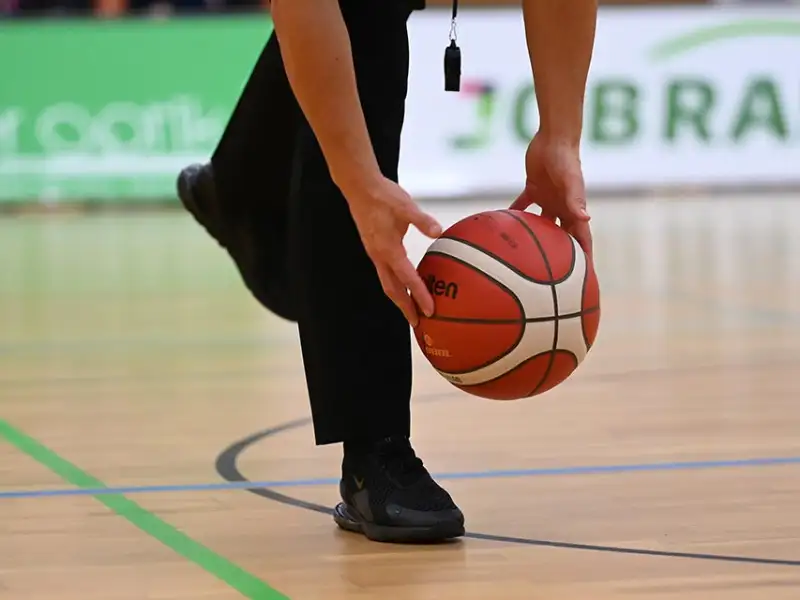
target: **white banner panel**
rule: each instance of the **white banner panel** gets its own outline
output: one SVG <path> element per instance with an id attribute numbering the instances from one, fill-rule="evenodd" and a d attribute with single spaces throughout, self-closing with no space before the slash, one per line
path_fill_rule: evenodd
<path id="1" fill-rule="evenodd" d="M 602 9 L 585 108 L 583 159 L 587 184 L 592 189 L 652 186 L 785 184 L 800 183 L 800 8 L 737 9 L 725 7 L 659 9 Z M 466 10 L 458 16 L 458 34 L 463 56 L 462 93 L 443 91 L 443 51 L 448 41 L 450 12 L 429 10 L 414 15 L 410 25 L 412 64 L 401 173 L 405 185 L 413 194 L 431 196 L 458 194 L 516 193 L 524 180 L 523 153 L 538 124 L 521 10 Z"/>

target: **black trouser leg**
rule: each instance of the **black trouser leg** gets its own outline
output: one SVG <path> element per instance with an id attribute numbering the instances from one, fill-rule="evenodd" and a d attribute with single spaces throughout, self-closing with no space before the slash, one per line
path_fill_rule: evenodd
<path id="1" fill-rule="evenodd" d="M 402 315 L 384 294 L 372 264 L 363 249 L 346 202 L 333 183 L 316 139 L 300 112 L 285 73 L 276 36 L 264 47 L 212 159 L 217 191 L 230 217 L 245 225 L 263 250 L 261 275 L 267 288 L 285 277 L 290 279 L 295 291 L 304 363 L 317 443 L 322 444 L 352 439 L 370 439 L 409 434 L 411 377 L 410 332 Z M 407 8 L 401 0 L 340 0 L 350 34 L 361 100 L 379 163 L 385 176 L 397 180 L 400 138 L 403 122 L 408 70 Z M 286 235 L 291 261 L 286 258 Z M 285 215 L 291 197 L 290 217 Z"/>
<path id="2" fill-rule="evenodd" d="M 277 36 L 273 34 L 262 51 L 245 86 L 212 158 L 217 189 L 232 217 L 252 218 L 256 215 L 269 215 L 280 218 L 286 224 L 291 178 L 293 148 L 302 119 L 302 115 L 293 94 L 284 69 Z"/>
<path id="3" fill-rule="evenodd" d="M 227 224 L 237 234 L 236 251 L 237 259 L 258 283 L 257 287 L 268 300 L 265 304 L 285 316 L 292 312 L 291 277 L 288 268 L 288 218 L 294 148 L 302 121 L 302 114 L 293 94 L 286 75 L 277 37 L 273 34 L 260 55 L 245 86 L 212 158 L 216 191 L 220 202 L 220 211 Z"/>
<path id="4" fill-rule="evenodd" d="M 311 127 L 304 123 L 298 134 L 291 214 L 290 261 L 298 305 L 300 334 L 317 444 L 410 434 L 411 359 L 410 329 L 398 308 L 385 296 L 373 265 L 364 249 L 344 198 L 333 182 Z M 396 181 L 408 74 L 407 10 L 396 0 L 343 0 L 341 4 L 350 34 L 361 100 L 375 152 L 384 175 Z"/>

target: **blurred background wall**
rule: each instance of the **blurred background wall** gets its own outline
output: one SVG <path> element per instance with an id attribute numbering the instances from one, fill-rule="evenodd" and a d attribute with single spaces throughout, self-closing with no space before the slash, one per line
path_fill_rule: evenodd
<path id="1" fill-rule="evenodd" d="M 272 28 L 266 4 L 260 0 L 0 0 L 0 206 L 49 205 L 81 201 L 116 203 L 174 202 L 174 176 L 185 163 L 209 157 L 241 87 Z M 800 7 L 795 1 L 605 0 L 602 4 L 596 50 L 587 97 L 584 158 L 588 187 L 596 194 L 701 186 L 730 189 L 795 186 L 800 180 L 800 83 L 796 59 L 800 54 Z M 536 126 L 536 112 L 518 2 L 495 0 L 464 0 L 457 31 L 464 56 L 463 90 L 458 94 L 444 93 L 440 62 L 450 26 L 449 0 L 429 0 L 430 9 L 412 16 L 412 71 L 401 173 L 406 187 L 420 199 L 514 193 L 521 183 L 523 150 Z"/>

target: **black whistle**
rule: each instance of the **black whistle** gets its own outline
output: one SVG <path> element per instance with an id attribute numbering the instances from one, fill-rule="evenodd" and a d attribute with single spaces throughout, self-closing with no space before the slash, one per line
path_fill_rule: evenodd
<path id="1" fill-rule="evenodd" d="M 445 91 L 452 92 L 456 92 L 460 91 L 461 70 L 461 53 L 460 49 L 456 44 L 454 40 L 451 40 L 450 45 L 446 48 L 444 58 Z"/>

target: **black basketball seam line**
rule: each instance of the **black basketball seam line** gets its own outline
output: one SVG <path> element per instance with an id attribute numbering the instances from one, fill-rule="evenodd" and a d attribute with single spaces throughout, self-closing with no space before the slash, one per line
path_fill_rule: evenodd
<path id="1" fill-rule="evenodd" d="M 558 343 L 560 330 L 558 318 L 553 323 L 553 342 L 549 361 L 540 380 L 528 396 L 529 397 L 534 396 L 548 378 L 555 361 L 555 354 L 558 349 Z M 542 256 L 544 264 L 552 282 L 553 276 L 553 272 L 546 253 L 538 237 L 523 219 L 514 214 L 509 212 L 509 216 L 518 221 L 531 236 L 534 242 L 537 246 Z M 554 313 L 557 318 L 559 315 L 559 309 L 558 296 L 555 282 L 550 284 L 553 300 Z M 574 244 L 571 244 L 573 249 L 573 265 L 571 265 L 569 272 L 573 270 L 575 261 Z"/>
<path id="2" fill-rule="evenodd" d="M 549 285 L 561 283 L 567 279 L 572 272 L 568 273 L 565 277 L 555 281 L 549 281 L 537 279 L 529 276 L 525 274 L 508 262 L 493 253 L 466 240 L 448 235 L 444 235 L 438 238 L 458 242 L 468 246 L 478 251 L 502 264 L 521 278 L 529 282 L 541 285 Z M 548 272 L 552 275 L 552 271 L 548 268 Z"/>
<path id="3" fill-rule="evenodd" d="M 570 350 L 555 349 L 557 350 L 551 351 L 552 363 L 554 364 L 556 355 L 561 354 L 568 356 L 572 360 L 574 364 L 573 371 L 577 368 L 580 363 L 578 358 L 576 354 Z M 553 370 L 550 367 L 546 373 L 545 378 L 531 393 L 528 398 L 533 396 L 541 387 L 549 374 Z M 555 386 L 551 386 L 551 388 Z"/>
<path id="4" fill-rule="evenodd" d="M 447 239 L 462 242 L 494 258 L 514 271 L 523 278 L 529 281 L 545 285 L 556 284 L 562 283 L 568 279 L 573 272 L 575 265 L 576 249 L 574 239 L 570 236 L 572 256 L 569 271 L 561 278 L 557 279 L 553 279 L 553 275 L 552 268 L 545 264 L 552 280 L 548 281 L 544 281 L 528 276 L 514 267 L 514 266 L 487 250 L 463 239 L 451 236 L 441 236 Z M 516 220 L 530 233 L 532 233 L 532 229 L 510 209 L 503 209 L 490 212 L 506 215 Z M 542 250 L 541 245 L 537 244 Z M 545 263 L 548 263 L 545 257 Z M 515 211 L 518 212 L 526 212 L 524 211 Z"/>
<path id="5" fill-rule="evenodd" d="M 499 375 L 488 380 L 473 384 L 453 384 L 458 387 L 463 388 L 470 388 L 480 386 L 494 382 L 518 370 L 530 362 L 538 358 L 547 354 L 553 355 L 553 350 L 546 350 L 527 358 L 509 370 Z M 556 350 L 557 353 L 567 354 L 577 361 L 577 356 L 569 350 Z M 446 375 L 451 373 L 444 371 L 440 371 L 437 369 L 442 376 Z"/>
<path id="6" fill-rule="evenodd" d="M 518 370 L 530 362 L 546 354 L 551 351 L 547 350 L 529 357 L 519 363 L 509 370 L 499 375 L 488 380 L 473 384 L 456 384 L 460 387 L 467 388 L 479 386 L 491 383 Z"/>
<path id="7" fill-rule="evenodd" d="M 596 312 L 600 310 L 599 305 L 591 308 L 552 317 L 534 317 L 522 319 L 480 319 L 439 316 L 425 317 L 428 320 L 468 324 L 484 325 L 495 324 L 503 325 L 508 324 L 549 322 L 557 320 L 561 321 L 575 319 Z"/>
<path id="8" fill-rule="evenodd" d="M 574 272 L 577 260 L 577 254 L 576 241 L 571 235 L 567 234 L 570 238 L 572 255 L 570 267 L 567 274 L 559 283 L 567 280 Z"/>
<path id="9" fill-rule="evenodd" d="M 440 251 L 431 250 L 427 254 L 445 257 L 472 270 L 491 281 L 506 292 L 513 299 L 517 306 L 521 315 L 525 315 L 524 307 L 519 299 L 513 291 L 502 283 L 484 271 L 475 266 L 468 263 L 462 259 Z M 488 366 L 500 360 L 512 352 L 518 347 L 524 336 L 525 330 L 524 326 L 520 328 L 519 335 L 515 341 L 505 352 L 489 361 L 469 369 L 452 372 L 446 372 L 453 375 L 458 375 L 468 373 Z"/>
<path id="10" fill-rule="evenodd" d="M 572 273 L 575 265 L 575 258 L 576 252 L 575 245 L 570 235 L 572 256 L 572 260 L 568 271 L 564 277 L 557 280 L 553 280 L 553 273 L 548 261 L 544 258 L 548 272 L 551 278 L 549 282 L 544 281 L 528 276 L 517 269 L 512 265 L 493 253 L 466 240 L 452 236 L 441 236 L 447 239 L 461 242 L 474 248 L 490 256 L 496 260 L 502 263 L 515 272 L 521 277 L 529 281 L 545 285 L 562 283 L 568 279 Z M 524 221 L 520 218 L 510 209 L 503 209 L 490 212 L 506 215 L 518 221 L 529 233 L 533 233 Z M 541 244 L 538 243 L 538 238 L 534 237 L 541 250 L 542 250 Z"/>

